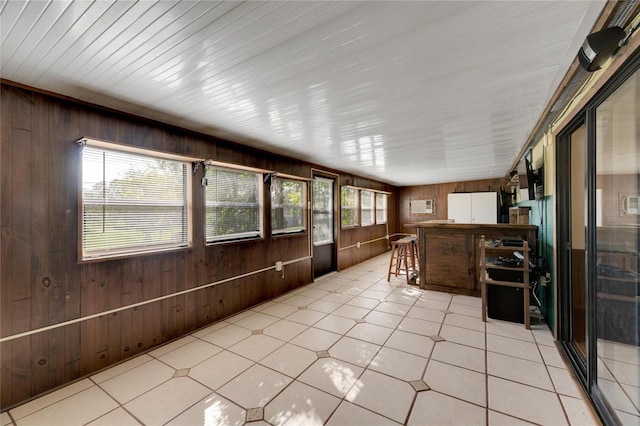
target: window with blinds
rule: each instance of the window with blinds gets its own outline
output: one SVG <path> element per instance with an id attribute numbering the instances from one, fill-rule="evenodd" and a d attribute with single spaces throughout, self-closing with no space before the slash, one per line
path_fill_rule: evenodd
<path id="1" fill-rule="evenodd" d="M 161 154 L 151 152 L 148 156 L 137 152 L 130 152 L 115 144 L 102 143 L 98 146 L 84 145 L 82 149 L 82 165 L 81 176 L 82 182 L 81 259 L 86 260 L 166 250 L 191 246 L 190 208 L 190 162 L 153 156 Z"/>
<path id="2" fill-rule="evenodd" d="M 360 192 L 361 226 L 368 226 L 374 224 L 374 195 L 372 191 L 361 190 Z"/>
<path id="3" fill-rule="evenodd" d="M 387 223 L 387 195 L 383 193 L 376 193 L 375 196 L 376 213 L 375 218 L 376 224 L 383 224 Z"/>
<path id="4" fill-rule="evenodd" d="M 297 180 L 278 178 L 274 178 L 271 183 L 271 218 L 272 234 L 277 234 L 301 232 L 306 229 L 305 211 L 306 193 L 306 183 Z"/>
<path id="5" fill-rule="evenodd" d="M 341 225 L 343 228 L 356 226 L 359 224 L 358 217 L 358 189 L 347 187 L 341 187 Z"/>
<path id="6" fill-rule="evenodd" d="M 207 243 L 211 243 L 236 239 L 242 239 L 258 237 L 262 235 L 261 225 L 261 209 L 260 186 L 262 181 L 260 173 L 245 170 L 224 168 L 216 166 L 208 166 L 205 176 L 206 180 L 206 205 L 205 230 Z"/>

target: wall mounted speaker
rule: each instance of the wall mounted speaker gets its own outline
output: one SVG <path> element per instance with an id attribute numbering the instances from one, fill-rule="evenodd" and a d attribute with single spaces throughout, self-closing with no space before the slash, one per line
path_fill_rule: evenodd
<path id="1" fill-rule="evenodd" d="M 603 63 L 616 53 L 619 48 L 620 41 L 624 39 L 626 34 L 622 28 L 616 26 L 610 27 L 587 36 L 583 44 L 578 53 L 578 58 L 581 65 L 586 71 L 592 72 L 600 69 Z"/>

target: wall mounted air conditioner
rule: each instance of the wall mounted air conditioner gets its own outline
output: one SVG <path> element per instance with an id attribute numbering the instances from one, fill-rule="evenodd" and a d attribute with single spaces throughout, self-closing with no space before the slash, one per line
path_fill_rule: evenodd
<path id="1" fill-rule="evenodd" d="M 410 214 L 435 214 L 435 199 L 427 199 L 423 200 L 410 200 Z"/>

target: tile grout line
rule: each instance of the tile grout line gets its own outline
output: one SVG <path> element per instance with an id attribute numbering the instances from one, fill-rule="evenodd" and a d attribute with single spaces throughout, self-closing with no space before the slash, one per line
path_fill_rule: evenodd
<path id="1" fill-rule="evenodd" d="M 553 393 L 554 393 L 566 420 L 567 424 L 570 425 L 572 424 L 567 411 L 563 403 L 554 381 L 553 380 L 549 371 L 549 366 L 546 361 L 541 350 L 539 345 L 532 330 L 531 332 L 532 336 L 536 345 L 536 350 L 537 348 L 539 354 L 542 359 L 542 363 L 546 371 L 550 381 L 553 389 Z M 559 349 L 555 348 L 556 352 Z"/>
<path id="2" fill-rule="evenodd" d="M 347 336 L 347 333 L 358 325 L 358 321 L 348 330 L 342 334 L 342 337 L 348 337 L 352 339 L 361 341 L 367 343 L 373 344 L 379 347 L 374 356 L 373 354 L 372 361 L 378 355 L 384 346 L 386 342 L 390 339 L 394 332 L 398 330 L 398 327 L 401 321 L 391 330 L 393 330 L 387 339 L 380 345 L 353 337 Z M 368 408 L 354 403 L 350 401 L 346 400 L 346 397 L 356 384 L 354 383 L 351 387 L 345 394 L 341 401 L 336 408 L 332 413 L 327 419 L 328 422 L 331 417 L 342 403 L 345 401 L 358 407 L 365 410 L 388 419 L 394 422 L 394 420 L 380 413 L 373 411 Z M 381 305 L 383 301 L 379 299 L 371 299 L 373 300 L 377 300 L 378 302 L 374 307 L 370 308 L 368 313 L 365 316 L 365 317 L 375 311 L 382 314 L 386 314 L 395 315 L 390 313 L 381 311 L 376 311 L 376 308 Z M 417 390 L 414 394 L 412 402 L 410 405 L 407 415 L 405 418 L 405 424 L 407 423 L 411 413 L 414 404 L 418 394 Z M 396 287 L 388 295 L 395 293 L 395 291 L 405 287 L 401 285 L 396 286 L 389 284 L 391 288 L 392 287 Z M 370 362 L 363 369 L 362 373 L 356 381 L 360 379 L 369 369 Z M 384 373 L 379 372 L 375 370 L 370 370 L 376 373 L 398 380 L 400 379 L 397 378 Z M 367 289 L 368 289 L 374 285 L 378 285 L 382 279 L 382 278 L 368 286 Z M 419 298 L 416 298 L 411 305 L 404 305 L 413 307 Z M 329 350 L 338 343 L 336 342 L 326 351 L 330 351 Z M 407 314 L 401 316 L 405 319 Z M 368 323 L 365 319 L 361 318 L 365 322 L 363 323 Z M 348 301 L 342 304 L 344 307 Z M 376 325 L 378 324 L 369 323 L 369 324 Z M 359 296 L 357 294 L 354 298 Z M 350 363 L 346 361 L 342 362 Z M 361 297 L 366 297 L 365 295 Z M 384 327 L 383 325 L 379 327 Z M 410 355 L 415 355 L 414 353 Z M 407 312 L 410 310 L 410 307 Z M 401 380 L 405 382 L 407 381 Z"/>
<path id="3" fill-rule="evenodd" d="M 221 351 L 204 360 L 201 361 L 192 367 L 192 368 L 203 363 L 209 359 L 225 351 L 227 351 L 235 355 L 253 362 L 253 364 L 238 374 L 239 375 L 256 365 L 269 369 L 277 373 L 283 374 L 279 372 L 270 368 L 259 363 L 259 361 L 255 361 L 235 352 L 229 350 L 229 348 L 225 348 L 214 344 L 205 340 L 200 337 L 192 336 L 192 334 L 188 334 L 196 339 L 212 345 L 216 347 L 221 349 Z M 210 387 L 194 378 L 187 376 L 190 379 L 206 388 L 210 390 L 209 394 L 214 393 L 219 396 L 229 400 L 236 405 L 244 409 L 237 401 L 234 401 L 231 399 L 218 393 L 215 389 L 210 388 Z M 189 342 L 174 349 L 157 357 L 149 353 L 149 356 L 172 369 L 176 370 L 176 369 L 159 358 L 181 348 L 187 345 L 192 342 Z M 127 403 L 132 401 L 146 394 L 152 390 L 171 380 L 171 378 L 165 381 L 158 385 L 133 398 L 129 401 Z M 190 409 L 202 400 L 198 400 L 169 420 L 170 421 L 181 415 Z M 130 414 L 137 420 L 144 424 L 144 423 L 126 409 L 124 405 L 120 404 L 116 401 L 126 412 Z M 246 327 L 233 323 L 229 323 L 228 325 L 219 329 L 212 331 L 214 332 L 225 328 L 229 325 L 235 325 L 242 328 L 247 329 Z M 247 339 L 252 336 L 249 335 L 239 341 L 234 343 L 234 345 Z M 280 392 L 273 397 L 272 400 L 274 399 L 288 387 L 288 384 L 287 387 L 283 388 Z M 226 382 L 222 385 L 219 388 L 232 381 L 236 376 L 235 377 Z M 105 392 L 113 399 L 115 399 L 107 392 L 101 388 Z M 252 311 L 255 313 L 261 313 L 258 311 Z M 280 347 L 289 342 L 282 341 L 285 342 Z M 243 311 L 243 312 L 247 312 L 251 309 Z M 283 318 L 278 318 L 277 322 Z M 291 382 L 295 381 L 295 377 Z M 268 353 L 265 357 L 270 355 Z M 263 315 L 269 315 L 268 313 Z M 274 339 L 281 340 L 276 338 Z M 249 409 L 245 409 L 247 411 Z"/>
<path id="4" fill-rule="evenodd" d="M 421 375 L 422 379 L 421 380 L 429 386 L 429 392 L 433 391 L 425 380 L 425 377 L 429 366 L 432 360 L 432 357 L 438 342 L 434 342 L 428 355 L 427 360 L 424 367 Z M 416 391 L 415 393 L 407 415 L 404 424 L 408 424 L 412 414 L 420 392 Z M 446 319 L 446 312 L 439 327 L 437 335 L 440 335 L 443 326 Z M 451 296 L 447 305 L 447 310 L 452 302 L 452 298 Z M 427 297 L 426 289 L 424 289 L 423 296 Z M 415 307 L 415 303 L 419 300 L 419 296 L 412 306 Z M 406 314 L 404 317 L 407 318 Z"/>
<path id="5" fill-rule="evenodd" d="M 125 407 L 125 404 L 122 404 L 98 383 L 94 381 L 92 377 L 88 378 L 93 382 L 95 386 L 111 398 L 117 405 L 117 407 L 102 415 L 88 422 L 89 423 L 95 422 L 95 421 L 120 408 L 123 410 L 141 424 L 144 425 L 144 423 Z M 126 403 L 133 401 L 138 397 L 148 392 L 148 391 L 141 394 Z M 162 383 L 166 383 L 168 381 Z M 113 376 L 116 377 L 118 376 Z"/>
<path id="6" fill-rule="evenodd" d="M 310 369 L 312 365 L 316 363 L 319 358 L 318 357 L 315 361 L 310 364 L 304 369 L 295 377 L 292 377 L 292 381 L 285 387 L 279 392 L 275 395 L 270 400 L 263 408 L 266 408 L 267 405 L 273 401 L 281 394 L 290 386 L 295 382 L 299 382 L 299 383 L 317 390 L 318 391 L 334 397 L 336 396 L 325 391 L 307 383 L 300 381 L 297 379 Z M 327 418 L 327 421 L 333 416 L 343 401 L 345 401 L 346 396 L 349 392 L 352 389 L 350 388 L 340 400 L 341 401 L 337 404 L 335 408 Z M 291 340 L 296 338 L 298 336 L 304 332 L 303 330 L 284 344 L 291 344 L 300 348 L 309 350 L 311 349 L 307 348 L 291 343 Z M 280 374 L 284 374 L 280 372 L 275 370 L 274 370 L 267 366 L 262 365 L 259 361 L 255 361 L 253 365 L 258 364 L 263 367 L 271 370 L 276 372 Z M 347 331 L 340 336 L 345 337 L 346 333 L 352 329 L 358 324 L 354 323 Z M 308 325 L 306 330 L 305 331 L 309 329 L 309 328 L 313 328 L 313 325 L 322 320 L 317 320 L 314 324 Z M 347 302 L 353 299 L 353 298 L 345 302 L 341 303 L 341 306 L 345 306 Z M 331 345 L 327 351 L 328 352 L 330 348 L 334 346 L 337 342 L 333 342 L 335 343 Z M 326 318 L 329 314 L 325 313 L 325 316 L 322 318 Z M 376 283 L 372 283 L 368 286 L 370 287 Z M 370 412 L 380 415 L 379 413 L 376 413 L 372 411 Z M 267 420 L 264 419 L 262 420 L 268 423 Z M 261 359 L 261 360 L 267 357 L 265 355 L 265 357 Z M 339 361 L 346 362 L 346 361 L 339 360 Z M 366 369 L 363 369 L 363 374 L 365 370 Z M 290 377 L 285 374 L 284 373 L 285 376 Z M 365 409 L 367 408 L 362 407 L 360 407 Z M 321 299 L 317 299 L 315 300 L 319 300 Z M 240 406 L 240 405 L 236 403 L 236 404 Z M 367 409 L 369 412 L 370 410 Z"/>
<path id="7" fill-rule="evenodd" d="M 404 424 L 407 424 L 410 418 L 419 392 L 414 390 L 414 394 L 410 405 L 405 418 Z M 381 344 L 376 355 L 377 356 L 385 345 L 389 340 L 395 331 L 398 331 L 398 328 L 402 321 L 401 319 L 395 327 L 394 327 L 392 332 L 382 345 Z M 407 310 L 406 314 L 402 315 L 402 319 L 405 319 L 412 308 L 415 307 L 416 302 L 419 300 L 419 296 L 413 302 L 410 306 Z M 422 381 L 429 361 L 430 355 L 426 363 L 421 376 Z M 404 288 L 404 286 L 402 285 L 394 289 L 391 294 L 392 294 L 398 289 Z M 392 376 L 385 374 L 387 376 L 395 379 L 399 379 Z M 370 362 L 365 370 L 365 371 L 369 369 Z M 379 306 L 382 302 L 382 301 L 375 307 Z M 372 370 L 380 374 L 384 374 L 376 371 Z M 403 381 L 411 386 L 410 383 Z M 372 360 L 375 359 L 375 355 Z M 375 308 L 371 310 L 373 311 L 375 309 Z M 394 348 L 389 348 L 392 349 Z"/>
<path id="8" fill-rule="evenodd" d="M 488 357 L 489 353 L 488 346 L 488 338 L 490 333 L 488 331 L 488 326 L 485 322 L 484 327 L 484 340 L 485 346 L 484 350 L 485 382 L 485 405 L 486 403 L 485 412 L 485 420 L 488 425 L 489 417 L 489 411 L 490 407 L 488 402 L 489 398 L 488 385 L 489 376 L 488 367 Z M 260 361 L 269 356 L 273 351 L 268 354 L 257 361 L 254 361 L 232 351 L 227 348 L 224 348 L 203 339 L 204 336 L 199 337 L 193 336 L 193 333 L 197 332 L 198 330 L 188 334 L 188 335 L 193 337 L 195 341 L 199 340 L 205 342 L 214 346 L 214 347 L 221 348 L 221 351 L 210 357 L 197 363 L 196 365 L 200 365 L 207 360 L 225 351 L 227 351 L 252 362 L 250 368 L 257 365 L 281 374 L 284 374 L 267 366 L 260 364 Z M 409 318 L 408 315 L 411 309 L 414 308 L 420 299 L 418 296 L 410 305 L 403 305 L 408 307 L 406 314 L 400 315 L 402 318 L 398 324 L 394 327 L 384 327 L 391 329 L 391 334 L 386 338 L 384 342 L 379 345 L 375 343 L 372 343 L 379 347 L 373 356 L 372 361 L 379 354 L 382 349 L 388 347 L 386 345 L 389 341 L 394 333 L 398 331 L 402 319 Z M 334 409 L 327 417 L 327 422 L 331 419 L 343 402 L 346 401 L 362 409 L 387 419 L 394 421 L 396 421 L 384 415 L 357 404 L 351 402 L 346 399 L 346 395 L 350 392 L 353 386 L 346 392 L 344 397 L 342 397 Z M 291 378 L 291 382 L 289 383 L 270 399 L 268 403 L 265 404 L 264 408 L 279 396 L 291 385 L 297 381 L 300 376 L 309 369 L 311 365 L 317 361 L 317 359 L 299 373 L 296 377 L 292 377 L 285 374 L 283 375 Z M 309 350 L 308 348 L 291 343 L 291 341 L 304 332 L 315 326 L 320 320 L 310 325 L 302 323 L 297 323 L 305 326 L 307 328 L 289 339 L 288 341 L 282 340 L 283 344 L 279 346 L 276 350 L 287 344 L 291 344 L 298 347 Z M 166 363 L 166 362 L 159 358 L 181 348 L 192 342 L 190 342 L 175 348 L 168 352 L 164 353 L 158 357 L 150 354 L 151 351 L 145 352 L 153 359 L 158 361 L 174 370 L 177 370 Z M 556 391 L 556 386 L 549 374 L 549 365 L 546 364 L 541 352 L 540 347 L 534 337 L 534 343 L 536 343 L 537 348 L 542 358 L 542 362 L 552 383 L 552 386 L 558 398 L 560 398 L 560 394 Z M 396 314 L 390 312 L 378 311 L 376 310 L 382 303 L 380 299 L 371 299 L 378 302 L 373 308 L 364 308 L 369 312 L 363 316 L 370 315 L 373 311 L 381 314 L 396 315 Z M 393 378 L 400 381 L 405 382 L 404 380 L 386 373 L 382 373 L 375 370 L 370 370 L 371 361 L 363 369 L 362 373 L 359 377 L 358 381 L 365 372 L 369 370 L 385 376 Z M 408 422 L 413 411 L 417 398 L 419 392 L 414 392 L 413 398 L 411 403 L 405 420 L 405 424 Z M 428 366 L 432 360 L 432 358 L 437 342 L 435 342 L 431 348 L 429 355 L 426 357 L 427 361 L 422 373 L 422 378 L 426 373 Z M 389 295 L 394 294 L 398 291 L 407 288 L 413 288 L 405 285 L 390 285 L 390 291 Z M 189 378 L 195 382 L 200 384 L 204 387 L 217 395 L 219 395 L 224 398 L 229 399 L 221 395 L 215 390 L 195 379 L 189 376 Z M 375 285 L 381 285 L 382 278 L 374 282 L 362 281 L 369 285 L 362 290 L 365 291 Z M 115 400 L 116 399 L 103 389 L 92 377 L 88 377 L 93 384 L 107 394 L 110 398 Z M 355 327 L 358 323 L 354 323 L 349 329 L 342 333 L 335 333 L 335 334 L 340 335 L 339 341 L 346 336 L 347 333 Z M 137 396 L 129 401 L 127 403 L 136 399 L 150 391 L 167 382 L 172 379 L 169 379 Z M 457 397 L 448 395 L 438 391 L 432 390 L 434 392 L 439 394 L 446 395 L 457 400 L 471 404 L 478 405 Z M 201 401 L 202 401 L 202 398 L 176 415 L 173 419 L 183 414 Z M 446 321 L 447 316 L 446 312 L 439 325 L 439 329 L 438 333 L 441 333 Z M 302 382 L 298 382 L 328 395 L 333 395 L 312 385 Z M 124 411 L 138 421 L 138 419 L 116 400 L 116 403 L 118 407 L 122 407 Z M 262 314 L 276 318 L 276 322 L 270 325 L 278 324 L 277 323 L 285 318 L 276 317 L 267 313 Z M 423 355 L 418 355 L 402 350 L 389 347 L 391 349 L 419 357 Z M 508 379 L 503 379 L 505 380 L 531 387 L 536 388 L 538 387 Z M 232 324 L 246 329 L 247 328 L 230 322 L 225 326 L 211 332 L 213 333 Z M 568 415 L 561 400 L 559 401 L 565 414 L 565 417 L 568 421 Z M 347 301 L 340 304 L 342 306 L 347 306 L 346 304 L 358 295 L 356 295 Z M 448 307 L 453 303 L 453 296 L 449 297 Z M 117 409 L 117 407 L 101 416 L 97 418 L 103 417 Z M 334 311 L 330 313 L 319 311 L 324 314 L 324 319 Z M 15 421 L 8 411 L 9 418 L 15 425 Z M 371 343 L 351 336 L 350 338 L 364 342 Z M 454 327 L 469 330 L 473 330 L 465 327 L 454 326 Z M 308 288 L 313 288 L 314 283 L 307 284 Z M 521 340 L 521 339 L 505 336 L 497 335 L 499 336 L 512 338 L 515 340 Z M 451 342 L 454 344 L 467 347 L 467 345 Z M 125 371 L 113 377 L 117 377 L 121 374 L 125 374 L 128 372 Z M 235 378 L 247 370 L 246 369 L 236 375 Z M 501 413 L 511 417 L 518 418 L 509 414 Z M 406 331 L 406 333 L 419 335 L 419 334 Z M 336 340 L 329 348 L 333 347 L 337 342 Z M 260 311 L 253 311 L 253 314 L 260 313 Z M 334 333 L 328 329 L 323 331 Z M 426 291 L 423 291 L 422 294 L 426 296 Z M 345 318 L 353 320 L 353 318 L 343 317 L 340 318 Z M 316 301 L 321 300 L 314 297 Z M 280 338 L 273 337 L 275 339 L 280 340 Z M 234 402 L 237 405 L 242 408 L 242 406 Z M 248 336 L 241 340 L 241 341 L 245 340 Z M 511 355 L 502 354 L 509 357 Z M 549 390 L 538 388 L 539 389 L 548 391 Z M 351 362 L 343 361 L 349 364 Z M 388 302 L 391 303 L 399 303 L 397 302 Z M 431 308 L 423 308 L 427 310 Z M 373 323 L 368 324 L 379 325 Z M 229 383 L 232 379 L 225 383 Z M 55 405 L 61 401 L 57 401 Z M 524 420 L 529 422 L 532 420 Z M 201 328 L 206 330 L 206 327 Z M 351 281 L 358 281 L 355 279 Z M 530 360 L 525 361 L 534 362 Z M 521 359 L 516 357 L 512 358 Z M 323 330 L 319 328 L 317 330 Z M 218 388 L 224 386 L 224 384 Z M 69 398 L 69 397 L 63 399 L 63 400 Z M 232 316 L 228 318 L 234 317 Z"/>
<path id="9" fill-rule="evenodd" d="M 373 360 L 380 352 L 384 346 L 384 345 L 390 338 L 393 332 L 388 336 L 382 344 L 378 345 L 378 344 L 355 338 L 355 337 L 346 336 L 347 332 L 343 334 L 343 337 L 348 337 L 368 343 L 371 343 L 379 347 L 376 352 L 372 357 L 371 361 L 364 367 L 362 372 L 354 383 L 350 388 L 345 394 L 340 403 L 336 409 L 337 410 L 340 405 L 345 401 L 347 396 L 351 391 L 357 382 L 359 380 L 360 380 L 367 370 L 369 370 L 369 366 Z M 348 402 L 361 408 L 388 419 L 394 421 L 396 421 L 380 413 L 374 411 L 355 403 L 356 402 L 347 401 Z M 384 302 L 376 298 L 371 300 L 379 300 L 375 307 L 371 308 L 365 317 L 372 313 L 375 309 Z M 412 403 L 406 417 L 405 416 L 405 425 L 411 413 L 411 410 L 413 406 L 413 401 Z M 403 287 L 399 286 L 394 286 L 389 283 L 390 287 L 395 287 L 390 294 L 392 294 L 397 289 Z M 368 289 L 374 285 L 378 285 L 382 278 L 371 285 L 366 289 Z M 370 370 L 379 374 L 383 374 L 388 377 L 393 377 L 386 374 L 378 372 L 374 370 Z M 356 327 L 359 323 L 357 322 L 349 331 Z M 392 331 L 396 331 L 398 326 L 395 326 Z M 360 318 L 366 322 L 363 323 L 367 323 L 363 316 L 363 318 Z M 402 316 L 406 319 L 406 314 Z M 411 306 L 415 305 L 415 300 L 414 302 Z M 377 324 L 370 323 L 369 324 L 375 325 Z M 416 397 L 414 394 L 414 400 Z M 361 297 L 366 297 L 365 295 Z M 376 312 L 381 312 L 380 310 Z M 414 393 L 417 395 L 417 392 Z"/>
<path id="10" fill-rule="evenodd" d="M 367 366 L 363 367 L 363 370 L 354 383 L 345 393 L 336 407 L 332 412 L 327 418 L 327 420 L 324 424 L 330 421 L 331 418 L 342 404 L 342 403 L 346 401 L 348 403 L 356 406 L 367 411 L 395 422 L 394 420 L 382 414 L 369 409 L 369 408 L 359 405 L 347 400 L 346 398 L 357 382 L 368 369 L 368 363 Z M 327 350 L 328 353 L 331 348 L 335 346 L 342 338 L 346 337 L 367 343 L 371 343 L 351 336 L 347 336 L 347 333 L 357 326 L 359 324 L 356 319 L 352 318 L 342 317 L 343 318 L 347 318 L 356 322 L 348 330 L 343 333 L 340 339 L 330 346 Z M 376 309 L 379 305 L 383 302 L 378 299 L 371 299 L 374 300 L 378 300 L 378 302 L 372 309 L 364 308 L 369 310 L 368 315 Z M 376 352 L 376 354 L 371 358 L 374 359 L 380 351 L 385 344 L 379 345 L 372 343 L 377 346 L 380 346 Z M 357 293 L 359 294 L 342 304 L 342 306 L 353 306 L 346 304 L 361 293 Z M 368 290 L 372 286 L 378 284 L 380 280 L 370 284 L 367 288 Z M 323 390 L 319 389 L 314 386 L 301 382 L 306 385 L 310 386 L 322 392 L 327 393 Z M 302 375 L 305 370 L 306 372 L 311 365 L 310 365 L 301 373 L 298 376 Z M 351 364 L 350 362 L 342 360 L 337 358 L 339 361 Z M 365 321 L 364 323 L 368 323 L 363 318 L 359 318 Z M 391 335 L 386 339 L 388 340 Z M 326 315 L 332 315 L 330 313 Z M 338 309 L 337 307 L 334 311 Z M 362 290 L 365 291 L 367 290 Z M 364 297 L 366 296 L 361 296 Z M 380 312 L 382 311 L 377 311 Z M 338 316 L 340 315 L 335 315 Z M 384 373 L 379 373 L 382 374 Z"/>

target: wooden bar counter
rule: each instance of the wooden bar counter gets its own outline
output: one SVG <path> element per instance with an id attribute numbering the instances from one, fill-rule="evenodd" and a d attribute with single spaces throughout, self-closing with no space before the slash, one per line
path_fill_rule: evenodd
<path id="1" fill-rule="evenodd" d="M 537 225 L 489 224 L 466 224 L 444 223 L 440 221 L 411 223 L 405 226 L 417 229 L 419 248 L 419 284 L 420 288 L 467 295 L 480 296 L 479 267 L 479 258 L 480 254 L 479 243 L 482 234 L 488 239 L 497 239 L 504 236 L 512 237 L 518 236 L 528 241 L 532 253 L 536 253 Z"/>

